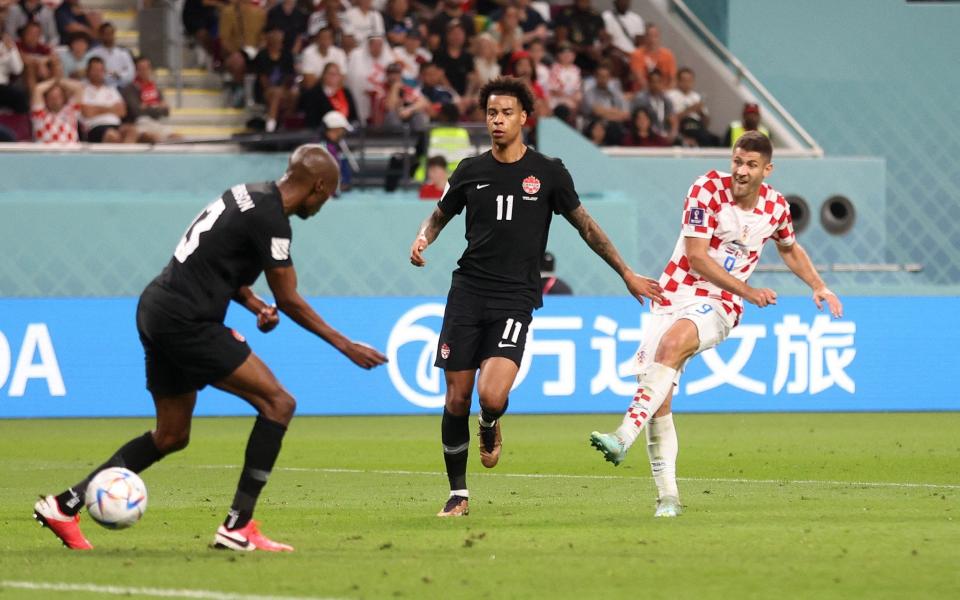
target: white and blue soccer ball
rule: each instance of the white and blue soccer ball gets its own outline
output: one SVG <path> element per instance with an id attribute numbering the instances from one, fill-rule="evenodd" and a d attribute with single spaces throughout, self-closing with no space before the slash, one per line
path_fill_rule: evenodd
<path id="1" fill-rule="evenodd" d="M 147 492 L 144 482 L 137 474 L 125 468 L 111 467 L 98 472 L 88 485 L 85 497 L 85 503 L 88 513 L 98 524 L 111 529 L 122 529 L 134 525 L 143 515 L 147 506 Z"/>

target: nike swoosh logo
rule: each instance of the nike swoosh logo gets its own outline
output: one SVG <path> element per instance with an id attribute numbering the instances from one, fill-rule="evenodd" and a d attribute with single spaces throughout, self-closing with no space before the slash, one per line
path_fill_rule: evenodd
<path id="1" fill-rule="evenodd" d="M 475 189 L 482 189 L 489 186 L 491 184 L 477 184 L 477 188 Z"/>
<path id="2" fill-rule="evenodd" d="M 506 344 L 502 342 L 499 342 L 498 345 L 499 348 L 505 348 L 512 347 L 516 347 L 516 344 Z"/>
<path id="3" fill-rule="evenodd" d="M 223 538 L 232 542 L 233 542 L 242 547 L 246 547 L 250 544 L 249 540 L 234 537 L 223 533 L 219 533 L 218 535 Z"/>

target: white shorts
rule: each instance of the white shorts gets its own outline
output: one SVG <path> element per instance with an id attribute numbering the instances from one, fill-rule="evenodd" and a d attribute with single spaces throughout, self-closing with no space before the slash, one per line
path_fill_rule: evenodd
<path id="1" fill-rule="evenodd" d="M 716 346 L 727 338 L 735 323 L 734 318 L 726 313 L 719 300 L 707 298 L 697 298 L 685 303 L 670 307 L 670 312 L 651 312 L 651 318 L 644 333 L 644 338 L 635 358 L 635 373 L 642 373 L 654 360 L 661 338 L 678 320 L 685 319 L 690 320 L 696 326 L 700 343 L 695 355 Z M 674 380 L 674 386 L 678 386 L 680 374 L 686 365 L 681 365 Z"/>

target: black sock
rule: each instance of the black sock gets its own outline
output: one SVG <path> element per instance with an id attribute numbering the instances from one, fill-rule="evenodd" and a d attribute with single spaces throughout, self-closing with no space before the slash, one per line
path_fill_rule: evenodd
<path id="1" fill-rule="evenodd" d="M 124 467 L 138 474 L 165 456 L 156 446 L 151 431 L 140 436 L 131 440 L 119 449 L 104 463 L 91 472 L 87 477 L 56 497 L 60 510 L 69 517 L 76 514 L 83 508 L 86 489 L 91 479 L 101 470 L 112 467 Z"/>
<path id="2" fill-rule="evenodd" d="M 250 435 L 246 449 L 244 465 L 232 505 L 224 524 L 230 529 L 243 528 L 252 518 L 254 509 L 261 490 L 266 484 L 280 451 L 286 427 L 274 421 L 258 416 Z"/>
<path id="3" fill-rule="evenodd" d="M 488 423 L 492 423 L 504 415 L 507 410 L 509 403 L 509 398 L 505 401 L 501 410 L 497 411 L 493 411 L 481 405 L 480 416 L 481 421 Z"/>
<path id="4" fill-rule="evenodd" d="M 445 464 L 451 490 L 462 490 L 467 489 L 466 480 L 466 472 L 470 434 L 468 420 L 470 415 L 458 416 L 454 415 L 445 408 L 442 416 L 441 433 Z"/>

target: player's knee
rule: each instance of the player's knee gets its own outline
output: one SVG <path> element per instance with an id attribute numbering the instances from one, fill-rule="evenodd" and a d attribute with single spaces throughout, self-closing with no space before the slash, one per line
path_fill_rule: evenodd
<path id="1" fill-rule="evenodd" d="M 445 407 L 447 411 L 454 415 L 463 416 L 469 414 L 471 400 L 472 390 L 461 391 L 459 390 L 448 388 L 446 393 L 445 402 Z"/>
<path id="2" fill-rule="evenodd" d="M 188 446 L 190 437 L 189 431 L 157 431 L 154 435 L 154 441 L 158 450 L 164 454 L 168 454 L 182 450 Z"/>
<path id="3" fill-rule="evenodd" d="M 659 343 L 655 357 L 655 361 L 661 364 L 676 368 L 687 358 L 693 354 L 689 343 L 685 340 L 677 336 L 665 336 Z"/>
<path id="4" fill-rule="evenodd" d="M 281 387 L 278 387 L 278 389 L 271 393 L 266 404 L 267 409 L 263 411 L 264 416 L 271 420 L 287 425 L 292 418 L 296 409 L 296 400 L 292 395 Z"/>
<path id="5" fill-rule="evenodd" d="M 490 418 L 495 419 L 500 417 L 506 412 L 508 404 L 508 397 L 502 394 L 492 396 L 492 397 L 481 394 L 480 397 L 480 405 L 483 412 Z"/>

